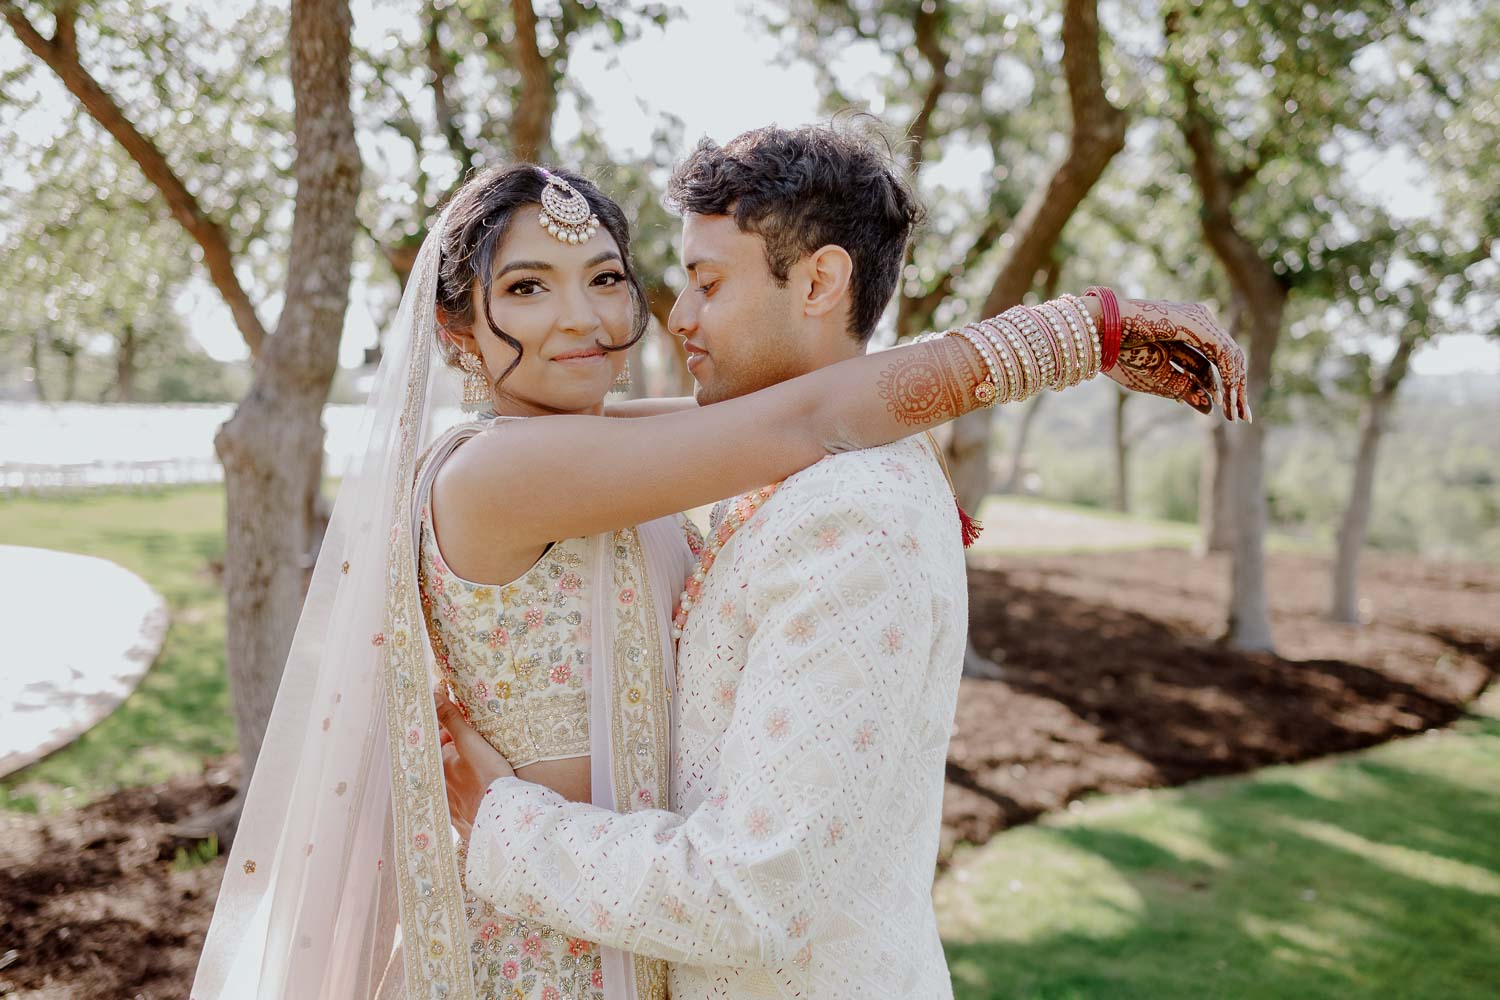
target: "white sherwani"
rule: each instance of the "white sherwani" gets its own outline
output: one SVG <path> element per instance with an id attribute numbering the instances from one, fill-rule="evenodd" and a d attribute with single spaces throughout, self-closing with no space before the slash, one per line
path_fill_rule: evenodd
<path id="1" fill-rule="evenodd" d="M 953 497 L 923 437 L 887 446 L 830 457 L 790 479 L 726 545 L 708 575 L 679 647 L 671 810 L 613 813 L 512 778 L 495 782 L 481 805 L 468 850 L 467 885 L 508 912 L 527 913 L 569 934 L 668 960 L 673 998 L 945 998 L 952 994 L 931 900 L 948 747 L 968 622 L 965 570 Z"/>

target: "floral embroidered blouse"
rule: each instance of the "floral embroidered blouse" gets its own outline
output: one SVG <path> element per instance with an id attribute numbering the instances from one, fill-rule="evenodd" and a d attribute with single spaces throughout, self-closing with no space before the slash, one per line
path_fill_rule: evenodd
<path id="1" fill-rule="evenodd" d="M 515 766 L 589 754 L 590 610 L 583 574 L 586 537 L 554 543 L 530 570 L 507 585 L 480 584 L 457 577 L 445 563 L 437 544 L 429 503 L 422 504 L 418 587 L 436 661 L 466 719 Z M 465 911 L 469 929 L 471 965 L 479 998 L 491 1000 L 603 1000 L 603 978 L 597 944 L 561 933 L 530 918 L 508 916 L 474 895 L 464 886 Z"/>

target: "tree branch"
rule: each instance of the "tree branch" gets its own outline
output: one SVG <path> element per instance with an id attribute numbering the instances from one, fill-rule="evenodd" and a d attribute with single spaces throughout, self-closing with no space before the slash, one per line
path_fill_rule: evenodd
<path id="1" fill-rule="evenodd" d="M 170 165 L 160 148 L 134 126 L 118 103 L 83 66 L 78 55 L 74 25 L 75 1 L 58 6 L 56 34 L 49 40 L 29 20 L 13 0 L 0 0 L 0 11 L 21 42 L 56 75 L 81 104 L 87 113 L 119 142 L 166 201 L 174 218 L 198 244 L 211 279 L 229 307 L 238 329 L 253 355 L 259 355 L 267 333 L 234 269 L 234 256 L 223 228 L 209 216 Z"/>
<path id="2" fill-rule="evenodd" d="M 1191 155 L 1192 172 L 1203 203 L 1200 216 L 1205 237 L 1225 267 L 1231 282 L 1241 294 L 1252 300 L 1257 296 L 1272 294 L 1279 298 L 1284 295 L 1281 281 L 1237 227 L 1232 208 L 1233 200 L 1249 179 L 1238 180 L 1226 174 L 1214 138 L 1216 127 L 1198 97 L 1195 80 L 1190 74 L 1180 73 L 1184 107 L 1180 127 Z"/>
<path id="3" fill-rule="evenodd" d="M 424 9 L 426 62 L 431 76 L 430 86 L 433 94 L 435 117 L 450 150 L 460 162 L 460 175 L 466 175 L 471 171 L 474 153 L 464 136 L 448 92 L 455 68 L 453 61 L 443 47 L 440 35 L 443 13 L 429 0 Z"/>
<path id="4" fill-rule="evenodd" d="M 929 11 L 926 5 L 919 7 L 914 23 L 916 47 L 929 68 L 929 80 L 921 104 L 908 129 L 908 137 L 911 143 L 908 159 L 908 169 L 914 184 L 925 159 L 925 148 L 929 136 L 930 120 L 948 84 L 947 66 L 948 57 L 941 40 L 942 30 L 946 22 L 946 9 L 944 3 L 936 2 Z"/>
<path id="5" fill-rule="evenodd" d="M 1065 0 L 1062 33 L 1064 48 L 1062 62 L 1072 110 L 1072 129 L 1068 151 L 1047 182 L 1032 192 L 1007 233 L 1012 237 L 1011 250 L 984 303 L 982 313 L 990 316 L 1019 303 L 1048 257 L 1063 228 L 1114 156 L 1123 148 L 1128 115 L 1109 101 L 1104 89 L 1096 0 Z"/>

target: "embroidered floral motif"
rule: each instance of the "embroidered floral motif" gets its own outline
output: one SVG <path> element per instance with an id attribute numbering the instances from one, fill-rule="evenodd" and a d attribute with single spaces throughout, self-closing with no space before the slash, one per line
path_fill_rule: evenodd
<path id="1" fill-rule="evenodd" d="M 885 470 L 895 477 L 903 482 L 909 483 L 913 481 L 913 477 L 910 468 L 904 463 L 898 460 L 891 458 L 887 458 L 882 463 Z"/>
<path id="2" fill-rule="evenodd" d="M 602 972 L 599 962 L 599 949 L 594 943 L 564 935 L 538 923 L 499 914 L 485 902 L 470 899 L 466 905 L 473 936 L 468 954 L 479 998 L 509 998 L 602 1000 Z"/>
<path id="3" fill-rule="evenodd" d="M 772 817 L 768 810 L 763 807 L 756 807 L 750 811 L 746 818 L 745 827 L 750 834 L 758 839 L 766 836 L 770 833 L 772 826 Z"/>
<path id="4" fill-rule="evenodd" d="M 450 688 L 452 700 L 473 726 L 517 767 L 540 759 L 587 755 L 589 748 L 586 678 L 576 664 L 588 662 L 589 631 L 586 612 L 589 606 L 582 575 L 589 540 L 581 538 L 555 543 L 526 575 L 506 586 L 480 585 L 442 574 L 431 522 L 423 521 L 418 582 L 424 599 L 423 610 L 437 663 Z"/>
<path id="5" fill-rule="evenodd" d="M 785 633 L 788 640 L 798 644 L 805 644 L 812 640 L 816 633 L 815 625 L 810 616 L 804 614 L 795 616 L 787 625 Z"/>
<path id="6" fill-rule="evenodd" d="M 880 642 L 882 650 L 888 654 L 896 654 L 904 645 L 905 632 L 899 625 L 891 625 L 882 630 Z"/>
<path id="7" fill-rule="evenodd" d="M 775 739 L 781 739 L 786 736 L 790 728 L 789 716 L 785 709 L 777 709 L 766 720 L 765 728 L 767 735 Z"/>
<path id="8" fill-rule="evenodd" d="M 823 843 L 825 847 L 831 847 L 839 843 L 843 838 L 845 834 L 845 827 L 842 820 L 835 818 L 829 822 Z"/>

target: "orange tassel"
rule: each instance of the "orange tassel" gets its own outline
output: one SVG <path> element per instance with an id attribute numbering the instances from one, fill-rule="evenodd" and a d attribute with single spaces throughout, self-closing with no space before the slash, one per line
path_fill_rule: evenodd
<path id="1" fill-rule="evenodd" d="M 982 531 L 982 523 L 976 520 L 967 513 L 955 496 L 955 505 L 957 509 L 961 528 L 961 536 L 964 548 L 970 548 L 979 537 Z"/>

